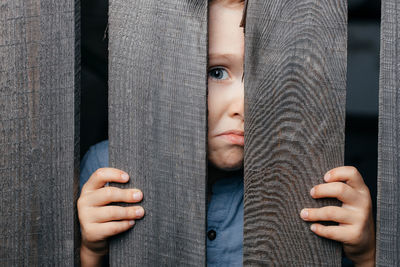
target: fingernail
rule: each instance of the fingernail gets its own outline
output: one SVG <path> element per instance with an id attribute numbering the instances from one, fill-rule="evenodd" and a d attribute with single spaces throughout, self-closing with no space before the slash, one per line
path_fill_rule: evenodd
<path id="1" fill-rule="evenodd" d="M 121 176 L 122 179 L 126 181 L 127 180 L 129 179 L 129 175 L 125 173 L 122 173 Z"/>
<path id="2" fill-rule="evenodd" d="M 131 226 L 135 224 L 135 221 L 134 220 L 130 220 L 129 222 L 129 226 L 130 224 Z"/>
<path id="3" fill-rule="evenodd" d="M 328 182 L 331 176 L 330 172 L 327 172 L 324 177 L 324 179 L 327 183 Z"/>
<path id="4" fill-rule="evenodd" d="M 300 216 L 304 219 L 306 219 L 308 216 L 308 211 L 305 209 L 303 209 L 300 214 Z"/>
<path id="5" fill-rule="evenodd" d="M 311 196 L 313 196 L 315 192 L 315 189 L 313 187 L 310 191 Z"/>
<path id="6" fill-rule="evenodd" d="M 133 195 L 133 199 L 135 200 L 139 200 L 143 197 L 142 196 L 141 192 L 135 192 Z"/>
<path id="7" fill-rule="evenodd" d="M 316 230 L 316 227 L 313 223 L 310 228 L 313 232 L 314 231 Z"/>
<path id="8" fill-rule="evenodd" d="M 140 208 L 136 210 L 136 215 L 138 216 L 142 216 L 144 214 L 144 210 L 141 208 Z"/>

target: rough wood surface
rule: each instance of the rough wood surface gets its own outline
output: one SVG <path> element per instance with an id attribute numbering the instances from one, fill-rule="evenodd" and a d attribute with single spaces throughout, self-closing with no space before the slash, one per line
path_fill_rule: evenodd
<path id="1" fill-rule="evenodd" d="M 308 193 L 314 185 L 322 183 L 324 173 L 334 167 L 343 165 L 344 151 L 345 102 L 347 39 L 347 2 L 343 0 L 316 1 L 312 0 L 256 0 L 248 2 L 246 26 L 245 81 L 245 147 L 244 248 L 244 266 L 340 266 L 341 252 L 339 244 L 316 236 L 309 229 L 310 223 L 303 222 L 298 215 L 303 207 L 318 207 L 333 202 L 313 200 Z"/>
<path id="2" fill-rule="evenodd" d="M 77 40 L 79 33 L 79 1 L 71 0 L 1 0 L 0 6 L 0 196 L 0 266 L 73 266 L 74 262 L 74 224 L 74 202 L 77 185 L 79 160 L 79 112 L 79 53 Z"/>
<path id="3" fill-rule="evenodd" d="M 110 166 L 127 171 L 131 177 L 128 187 L 140 188 L 144 194 L 142 205 L 146 212 L 144 219 L 136 222 L 134 228 L 118 237 L 111 243 L 110 254 L 110 266 L 194 266 L 205 265 L 206 227 L 206 116 L 207 50 L 207 1 L 201 0 L 144 0 L 140 1 L 120 0 L 111 0 L 109 8 L 109 144 Z"/>
<path id="4" fill-rule="evenodd" d="M 377 266 L 400 266 L 400 155 L 400 57 L 400 3 L 396 0 L 387 0 L 382 2 L 381 37 L 380 82 L 379 103 L 379 127 L 378 150 L 378 185 L 377 208 L 377 255 L 376 260 Z"/>

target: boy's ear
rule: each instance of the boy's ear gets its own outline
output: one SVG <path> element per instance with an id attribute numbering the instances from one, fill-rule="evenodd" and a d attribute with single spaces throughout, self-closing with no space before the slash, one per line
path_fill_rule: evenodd
<path id="1" fill-rule="evenodd" d="M 248 0 L 245 0 L 245 4 L 244 5 L 242 19 L 240 23 L 240 27 L 243 27 L 243 32 L 245 32 L 245 26 L 246 22 L 247 10 Z"/>

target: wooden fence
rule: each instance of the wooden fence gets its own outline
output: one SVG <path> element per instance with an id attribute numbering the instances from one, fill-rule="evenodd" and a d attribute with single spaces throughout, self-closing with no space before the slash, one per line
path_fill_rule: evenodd
<path id="1" fill-rule="evenodd" d="M 77 238 L 79 230 L 74 219 L 76 212 L 75 208 L 79 169 L 79 103 L 80 99 L 79 76 L 80 61 L 79 48 L 79 1 L 71 0 L 2 0 L 0 6 L 0 189 L 0 266 L 73 266 L 75 251 L 79 244 Z"/>
<path id="2" fill-rule="evenodd" d="M 400 153 L 400 62 L 400 42 L 399 38 L 400 30 L 400 3 L 395 0 L 388 1 L 382 1 L 381 44 L 380 79 L 379 104 L 378 176 L 377 217 L 377 260 L 376 262 L 378 266 L 400 266 Z"/>
<path id="3" fill-rule="evenodd" d="M 308 0 L 250 0 L 247 4 L 245 66 L 245 125 L 244 266 L 280 265 L 327 266 L 340 266 L 340 246 L 336 243 L 317 237 L 299 217 L 299 210 L 306 206 L 319 206 L 326 203 L 305 197 L 328 169 L 343 164 L 347 43 L 347 2 L 343 0 L 312 1 Z M 205 265 L 207 161 L 206 157 L 207 57 L 208 0 L 111 0 L 109 8 L 109 118 L 110 166 L 128 171 L 146 195 L 143 205 L 147 213 L 143 221 L 135 229 L 113 240 L 110 252 L 110 265 L 167 266 Z M 1 0 L 0 10 L 0 266 L 78 266 L 79 231 L 75 209 L 79 169 L 80 49 L 80 4 L 78 0 Z M 382 13 L 378 179 L 377 264 L 381 266 L 400 266 L 400 229 L 399 127 L 399 26 L 400 6 L 396 0 L 382 1 Z"/>

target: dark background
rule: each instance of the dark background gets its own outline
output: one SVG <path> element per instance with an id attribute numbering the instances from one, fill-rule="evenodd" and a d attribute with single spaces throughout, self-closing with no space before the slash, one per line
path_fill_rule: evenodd
<path id="1" fill-rule="evenodd" d="M 349 10 L 348 41 L 348 66 L 347 87 L 346 122 L 345 165 L 352 165 L 358 168 L 370 189 L 374 205 L 374 214 L 376 214 L 376 186 L 377 162 L 378 112 L 379 51 L 380 41 L 380 1 L 374 0 L 349 0 Z M 84 0 L 82 4 L 82 84 L 81 127 L 81 158 L 90 146 L 108 138 L 107 86 L 108 74 L 107 68 L 108 62 L 108 54 L 107 47 L 108 41 L 106 34 L 108 7 L 108 0 Z"/>

